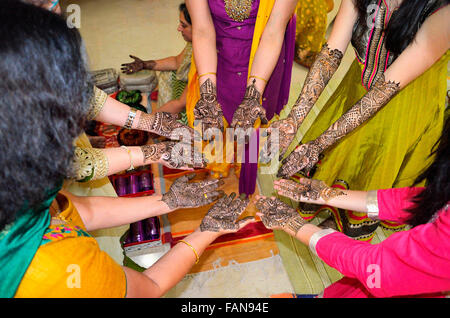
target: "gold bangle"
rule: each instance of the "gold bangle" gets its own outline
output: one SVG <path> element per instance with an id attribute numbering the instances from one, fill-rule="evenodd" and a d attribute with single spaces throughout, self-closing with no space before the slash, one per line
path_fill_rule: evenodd
<path id="1" fill-rule="evenodd" d="M 196 257 L 196 261 L 195 263 L 196 265 L 199 261 L 199 256 L 198 254 L 192 245 L 187 242 L 183 240 L 178 241 L 181 242 L 185 244 L 189 247 L 191 248 L 194 253 Z"/>
<path id="2" fill-rule="evenodd" d="M 209 73 L 205 73 L 198 76 L 199 78 L 206 75 L 216 75 L 216 73 L 214 72 L 207 72 Z"/>
<path id="3" fill-rule="evenodd" d="M 267 84 L 268 81 L 266 79 L 253 75 L 252 75 L 248 78 L 255 78 L 259 79 L 263 81 Z"/>
<path id="4" fill-rule="evenodd" d="M 130 171 L 134 169 L 134 166 L 133 165 L 131 152 L 126 146 L 122 145 L 121 148 L 124 148 L 127 152 L 129 156 L 130 160 L 130 168 L 126 169 L 126 171 Z"/>

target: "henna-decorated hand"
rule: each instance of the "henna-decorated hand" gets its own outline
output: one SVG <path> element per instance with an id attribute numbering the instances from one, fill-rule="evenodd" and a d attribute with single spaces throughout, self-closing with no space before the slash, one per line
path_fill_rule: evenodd
<path id="1" fill-rule="evenodd" d="M 314 141 L 298 146 L 287 158 L 282 161 L 282 165 L 278 172 L 277 177 L 288 178 L 290 177 L 299 171 L 304 169 L 306 173 L 309 173 L 317 162 L 319 161 L 319 156 L 322 150 Z"/>
<path id="2" fill-rule="evenodd" d="M 262 150 L 265 155 L 270 157 L 276 154 L 272 153 L 272 149 L 275 151 L 279 152 L 279 160 L 281 160 L 295 137 L 298 127 L 295 120 L 292 116 L 288 116 L 287 118 L 276 121 L 271 124 L 267 129 L 267 133 L 268 137 L 267 141 L 264 145 Z M 271 135 L 276 130 L 278 130 L 278 138 L 272 140 Z"/>
<path id="3" fill-rule="evenodd" d="M 249 203 L 249 199 L 240 197 L 235 199 L 236 195 L 233 191 L 229 196 L 226 195 L 219 199 L 215 205 L 210 209 L 202 221 L 199 229 L 203 232 L 207 231 L 214 232 L 231 233 L 236 232 L 243 227 L 255 219 L 252 217 L 248 217 L 238 221 L 239 216 L 244 212 Z"/>
<path id="4" fill-rule="evenodd" d="M 266 228 L 271 229 L 280 229 L 285 231 L 294 236 L 302 226 L 306 224 L 306 222 L 298 213 L 295 209 L 285 203 L 274 197 L 270 198 L 262 196 L 257 196 L 255 205 L 258 210 L 261 210 L 257 214 L 261 219 Z"/>
<path id="5" fill-rule="evenodd" d="M 247 87 L 246 92 L 244 98 L 242 102 L 238 107 L 235 112 L 230 126 L 236 129 L 240 128 L 245 130 L 253 128 L 254 124 L 259 117 L 262 124 L 267 124 L 266 112 L 260 103 L 261 99 L 261 93 L 257 89 L 255 85 L 255 80 L 251 85 Z"/>
<path id="6" fill-rule="evenodd" d="M 340 189 L 327 186 L 327 184 L 323 181 L 314 179 L 300 178 L 298 183 L 294 181 L 284 179 L 278 180 L 274 182 L 274 189 L 281 195 L 289 198 L 296 201 L 306 202 L 310 202 L 318 204 L 322 204 L 337 196 L 342 195 L 346 195 L 346 193 Z"/>
<path id="7" fill-rule="evenodd" d="M 153 69 L 156 64 L 156 62 L 152 60 L 150 61 L 144 61 L 139 58 L 132 55 L 129 56 L 133 59 L 134 59 L 134 62 L 129 63 L 125 63 L 120 66 L 122 66 L 121 71 L 124 73 L 128 74 L 132 74 L 144 69 L 149 69 L 149 70 Z"/>
<path id="8" fill-rule="evenodd" d="M 182 169 L 203 168 L 206 166 L 206 162 L 201 152 L 195 150 L 192 144 L 190 144 L 179 142 L 168 141 L 166 142 L 162 142 L 155 144 L 140 146 L 144 156 L 144 163 L 149 161 L 153 162 L 157 162 L 169 168 L 176 169 Z"/>
<path id="9" fill-rule="evenodd" d="M 141 113 L 137 129 L 150 132 L 173 140 L 179 140 L 181 136 L 189 136 L 190 140 L 183 140 L 186 142 L 190 142 L 193 140 L 195 132 L 192 128 L 183 124 L 178 121 L 178 115 L 166 112 L 158 112 L 151 114 Z"/>
<path id="10" fill-rule="evenodd" d="M 196 121 L 200 121 L 202 130 L 203 139 L 207 139 L 206 131 L 210 128 L 218 128 L 222 133 L 224 129 L 223 114 L 221 107 L 217 100 L 217 93 L 215 84 L 208 78 L 200 87 L 200 98 L 197 103 L 194 109 L 194 116 Z"/>
<path id="11" fill-rule="evenodd" d="M 223 195 L 223 191 L 217 191 L 218 187 L 225 183 L 221 180 L 216 179 L 214 180 L 209 180 L 197 182 L 188 182 L 195 177 L 195 173 L 190 175 L 185 175 L 175 180 L 168 191 L 162 197 L 162 201 L 166 203 L 171 210 L 182 208 L 194 208 L 210 204 L 222 195 Z"/>

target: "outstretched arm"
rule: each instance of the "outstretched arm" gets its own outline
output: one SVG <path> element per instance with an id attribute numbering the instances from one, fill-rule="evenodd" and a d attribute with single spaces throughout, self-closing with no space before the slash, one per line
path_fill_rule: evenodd
<path id="1" fill-rule="evenodd" d="M 200 98 L 194 108 L 194 116 L 196 121 L 200 122 L 203 136 L 207 136 L 206 131 L 210 128 L 216 128 L 222 131 L 224 127 L 223 114 L 221 107 L 217 100 L 216 76 L 217 68 L 216 34 L 209 6 L 207 0 L 187 0 L 186 4 L 191 15 L 192 23 L 193 50 L 200 88 Z"/>
<path id="2" fill-rule="evenodd" d="M 135 168 L 154 163 L 161 164 L 169 168 L 176 169 L 192 170 L 194 168 L 203 168 L 206 164 L 201 153 L 194 150 L 192 144 L 172 141 L 167 141 L 148 145 L 110 148 L 90 148 L 76 147 L 74 160 L 75 172 L 74 179 L 82 182 L 100 179 L 122 171 Z"/>
<path id="3" fill-rule="evenodd" d="M 202 85 L 208 78 L 215 86 L 216 82 L 217 59 L 216 42 L 216 35 L 214 26 L 207 0 L 187 0 L 186 5 L 190 13 L 192 22 L 193 52 L 198 74 L 203 75 L 199 79 L 199 84 Z"/>
<path id="4" fill-rule="evenodd" d="M 156 60 L 142 60 L 136 56 L 130 55 L 130 58 L 134 59 L 134 61 L 130 63 L 125 63 L 120 66 L 122 66 L 121 71 L 127 74 L 132 74 L 142 70 L 167 71 L 173 71 L 177 70 L 180 65 L 184 55 L 184 49 L 179 55 L 175 56 L 171 56 L 164 58 Z"/>
<path id="5" fill-rule="evenodd" d="M 299 127 L 319 98 L 328 83 L 340 65 L 343 56 L 350 42 L 353 28 L 358 16 L 357 10 L 351 0 L 344 0 L 341 4 L 339 11 L 336 17 L 332 31 L 327 41 L 313 63 L 304 82 L 302 90 L 291 110 L 287 118 L 274 122 L 268 129 L 269 134 L 274 129 L 279 129 L 279 137 L 280 161 L 293 140 Z M 266 150 L 270 149 L 270 145 L 267 145 Z"/>
<path id="6" fill-rule="evenodd" d="M 283 161 L 283 165 L 280 169 L 278 176 L 283 177 L 289 177 L 303 169 L 309 170 L 317 163 L 319 154 L 328 149 L 341 139 L 372 117 L 383 107 L 403 88 L 433 65 L 450 47 L 450 23 L 447 18 L 450 13 L 450 6 L 447 6 L 427 19 L 418 32 L 414 40 L 401 54 L 379 79 L 375 82 L 367 93 L 349 110 L 316 139 L 306 144 L 298 146 L 288 158 Z"/>
<path id="7" fill-rule="evenodd" d="M 184 277 L 193 265 L 197 262 L 207 246 L 220 236 L 227 233 L 234 233 L 252 221 L 248 219 L 238 220 L 239 216 L 243 213 L 249 203 L 247 199 L 236 198 L 233 192 L 230 196 L 225 195 L 209 210 L 200 227 L 181 242 L 177 244 L 151 267 L 142 273 L 137 272 L 128 268 L 124 267 L 127 279 L 127 297 L 159 297 L 163 295 Z"/>
<path id="8" fill-rule="evenodd" d="M 151 217 L 168 213 L 178 209 L 187 208 L 195 208 L 201 206 L 207 205 L 218 199 L 222 192 L 217 188 L 224 183 L 218 179 L 195 182 L 190 182 L 191 177 L 186 175 L 175 180 L 169 190 L 163 196 L 157 195 L 134 198 L 112 197 L 84 197 L 76 196 L 67 192 L 64 193 L 73 203 L 79 214 L 85 226 L 88 231 L 113 227 L 128 224 Z"/>
<path id="9" fill-rule="evenodd" d="M 277 0 L 273 7 L 268 21 L 262 34 L 253 62 L 251 66 L 245 95 L 243 100 L 234 113 L 231 126 L 235 128 L 248 129 L 252 129 L 258 117 L 263 125 L 268 123 L 265 110 L 262 106 L 262 98 L 267 82 L 271 76 L 279 57 L 281 50 L 287 25 L 293 14 L 297 1 L 293 0 Z"/>

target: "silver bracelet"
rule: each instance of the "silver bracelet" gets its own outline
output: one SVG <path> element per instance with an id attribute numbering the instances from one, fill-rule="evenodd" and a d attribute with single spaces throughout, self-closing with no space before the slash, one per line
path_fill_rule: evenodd
<path id="1" fill-rule="evenodd" d="M 128 114 L 128 117 L 124 126 L 124 128 L 128 129 L 132 129 L 132 126 L 137 113 L 136 109 L 130 108 L 130 110 Z"/>
<path id="2" fill-rule="evenodd" d="M 377 190 L 371 190 L 373 191 L 368 191 L 366 199 L 367 216 L 371 219 L 377 220 L 379 215 L 378 201 L 377 198 Z"/>
<path id="3" fill-rule="evenodd" d="M 318 241 L 323 237 L 329 234 L 335 233 L 336 231 L 332 229 L 328 228 L 325 228 L 327 229 L 324 229 L 314 233 L 311 237 L 308 245 L 309 245 L 310 250 L 317 256 L 318 256 L 316 248 Z"/>

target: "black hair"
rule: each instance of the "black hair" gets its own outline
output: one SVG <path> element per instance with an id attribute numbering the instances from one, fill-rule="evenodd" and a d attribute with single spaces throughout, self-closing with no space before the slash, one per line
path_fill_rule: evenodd
<path id="1" fill-rule="evenodd" d="M 426 188 L 411 201 L 415 204 L 413 208 L 409 209 L 410 216 L 407 223 L 413 227 L 430 221 L 435 213 L 444 207 L 450 200 L 450 125 L 450 118 L 447 113 L 447 118 L 445 122 L 442 134 L 438 142 L 436 143 L 430 156 L 434 155 L 434 161 L 415 181 L 414 186 L 424 181 L 426 181 Z"/>
<path id="2" fill-rule="evenodd" d="M 46 192 L 60 185 L 64 177 L 73 175 L 74 139 L 81 134 L 85 123 L 93 88 L 85 62 L 80 35 L 77 29 L 68 27 L 64 18 L 49 11 L 17 0 L 1 0 L 0 5 L 0 73 L 2 77 L 0 84 L 0 181 L 0 230 L 15 220 L 15 215 L 26 205 L 34 208 L 45 199 Z"/>
<path id="3" fill-rule="evenodd" d="M 179 11 L 183 13 L 186 20 L 190 25 L 192 25 L 191 18 L 189 12 L 185 3 L 181 3 L 179 6 Z"/>
<path id="4" fill-rule="evenodd" d="M 404 0 L 396 12 L 392 16 L 385 31 L 386 35 L 386 48 L 390 51 L 396 54 L 400 54 L 414 39 L 417 32 L 424 21 L 423 21 L 426 16 L 425 12 L 428 7 L 430 1 L 424 0 Z M 354 0 L 355 5 L 358 10 L 360 22 L 366 20 L 368 6 L 373 1 L 369 0 Z M 442 5 L 446 5 L 450 3 L 450 0 L 441 1 Z"/>

